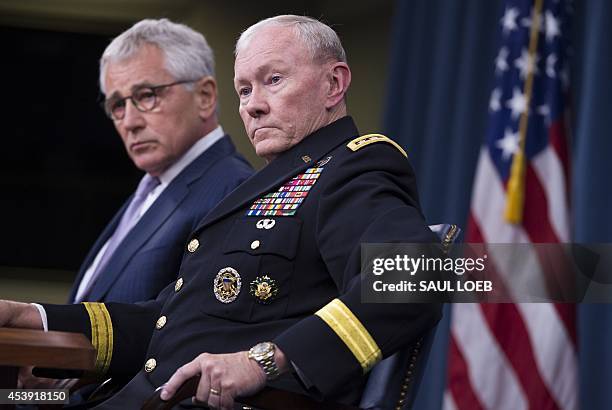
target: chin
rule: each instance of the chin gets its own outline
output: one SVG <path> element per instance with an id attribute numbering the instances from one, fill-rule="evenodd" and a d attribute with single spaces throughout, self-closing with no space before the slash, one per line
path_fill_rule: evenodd
<path id="1" fill-rule="evenodd" d="M 264 147 L 266 148 L 257 149 L 256 147 L 256 152 L 257 156 L 267 160 L 268 161 L 270 161 L 276 157 L 279 153 L 275 150 L 268 148 L 270 147 Z"/>
<path id="2" fill-rule="evenodd" d="M 164 168 L 163 164 L 160 163 L 160 161 L 154 161 L 143 159 L 139 160 L 141 161 L 135 160 L 134 162 L 135 166 L 141 170 L 155 176 L 162 172 L 158 171 Z"/>

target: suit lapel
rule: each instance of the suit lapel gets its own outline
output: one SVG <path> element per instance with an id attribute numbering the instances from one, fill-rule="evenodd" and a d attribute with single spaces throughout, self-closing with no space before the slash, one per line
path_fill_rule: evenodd
<path id="1" fill-rule="evenodd" d="M 100 275 L 87 296 L 91 300 L 101 300 L 119 277 L 131 259 L 163 224 L 167 221 L 189 193 L 189 185 L 195 180 L 201 177 L 218 160 L 230 154 L 235 150 L 229 138 L 224 137 L 203 153 L 180 173 L 168 186 L 151 206 L 123 240 L 109 261 L 105 269 Z"/>
<path id="2" fill-rule="evenodd" d="M 77 275 L 71 289 L 68 300 L 68 303 L 73 303 L 79 287 L 84 275 L 95 259 L 100 250 L 108 240 L 115 230 L 122 216 L 130 202 L 133 196 L 132 194 L 128 199 L 121 207 L 106 226 L 88 253 L 80 267 Z"/>
<path id="3" fill-rule="evenodd" d="M 177 185 L 171 183 L 131 230 L 127 235 L 113 254 L 105 268 L 101 273 L 87 296 L 87 299 L 94 300 L 101 300 L 119 277 L 130 260 L 138 251 L 170 216 L 179 205 L 188 193 L 188 188 L 184 185 Z"/>

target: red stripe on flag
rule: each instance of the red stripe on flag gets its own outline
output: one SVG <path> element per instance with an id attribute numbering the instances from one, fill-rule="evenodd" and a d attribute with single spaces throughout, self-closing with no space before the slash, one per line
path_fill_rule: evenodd
<path id="1" fill-rule="evenodd" d="M 576 351 L 578 347 L 577 333 L 576 322 L 576 304 L 555 304 L 554 306 L 560 318 L 564 324 L 565 329 L 566 329 Z"/>
<path id="2" fill-rule="evenodd" d="M 494 291 L 484 295 L 488 299 L 479 299 L 479 301 L 488 301 L 511 300 L 511 295 L 506 285 L 505 279 L 499 274 L 493 261 L 489 259 L 485 266 L 487 267 L 480 275 L 475 271 L 470 274 L 470 279 L 479 280 L 491 280 L 494 284 Z M 483 251 L 487 249 L 484 238 L 480 230 L 480 228 L 472 213 L 469 213 L 468 230 L 466 236 L 468 236 L 467 243 L 478 244 L 482 244 L 482 249 Z M 466 253 L 464 256 L 469 256 L 470 249 L 468 244 L 465 249 Z M 479 254 L 485 254 L 489 252 L 476 252 Z M 475 254 L 473 257 L 477 257 Z"/>
<path id="3" fill-rule="evenodd" d="M 467 243 L 484 243 L 484 237 L 481 232 L 477 223 L 471 211 L 468 217 L 467 227 L 465 235 Z"/>
<path id="4" fill-rule="evenodd" d="M 560 243 L 551 225 L 548 212 L 548 199 L 541 182 L 530 163 L 527 168 L 526 179 L 525 210 L 530 210 L 524 214 L 523 227 L 533 243 Z M 561 245 L 555 255 L 545 254 L 544 249 L 539 249 L 536 244 L 536 249 L 550 295 L 553 299 L 562 300 L 573 299 L 572 294 L 575 290 L 574 278 L 568 268 L 573 265 L 569 262 L 565 262 L 568 256 L 564 254 Z M 557 309 L 575 348 L 577 344 L 577 340 L 575 320 L 575 313 L 570 313 L 567 308 Z M 549 252 L 555 251 L 550 247 Z"/>
<path id="5" fill-rule="evenodd" d="M 525 198 L 522 224 L 526 231 L 530 239 L 534 243 L 558 243 L 559 240 L 550 222 L 548 211 L 548 201 L 545 190 L 542 186 L 538 177 L 535 172 L 531 163 L 528 163 L 526 168 L 525 183 Z"/>
<path id="6" fill-rule="evenodd" d="M 480 304 L 485 318 L 500 347 L 504 352 L 517 375 L 531 408 L 536 409 L 558 409 L 559 407 L 542 378 L 536 364 L 533 349 L 530 342 L 529 334 L 526 328 L 521 315 L 514 304 Z"/>
<path id="7" fill-rule="evenodd" d="M 451 334 L 449 349 L 449 353 L 450 357 L 448 371 L 448 386 L 452 394 L 454 402 L 458 409 L 463 409 L 480 410 L 484 408 L 473 389 L 468 377 L 468 367 L 464 357 L 458 348 L 455 338 Z"/>
<path id="8" fill-rule="evenodd" d="M 570 161 L 568 147 L 568 143 L 565 130 L 565 125 L 563 114 L 560 118 L 552 122 L 549 128 L 549 141 L 560 161 L 564 172 L 564 179 L 566 188 L 568 204 L 572 202 L 569 199 L 571 190 L 570 179 Z"/>

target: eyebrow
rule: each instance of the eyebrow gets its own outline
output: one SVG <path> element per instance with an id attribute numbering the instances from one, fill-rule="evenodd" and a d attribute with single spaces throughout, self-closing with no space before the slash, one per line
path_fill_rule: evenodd
<path id="1" fill-rule="evenodd" d="M 270 71 L 274 71 L 278 70 L 279 71 L 286 72 L 291 69 L 291 65 L 286 62 L 276 59 L 270 60 L 255 69 L 255 77 L 256 77 Z M 234 85 L 244 83 L 249 81 L 242 77 L 234 77 Z"/>
<path id="2" fill-rule="evenodd" d="M 132 95 L 135 91 L 136 91 L 143 88 L 154 87 L 158 85 L 159 84 L 154 84 L 148 81 L 143 81 L 143 82 L 132 85 L 130 89 Z M 115 90 L 108 98 L 107 96 L 107 100 L 115 99 L 119 99 L 126 98 L 121 95 L 121 94 L 116 91 Z"/>

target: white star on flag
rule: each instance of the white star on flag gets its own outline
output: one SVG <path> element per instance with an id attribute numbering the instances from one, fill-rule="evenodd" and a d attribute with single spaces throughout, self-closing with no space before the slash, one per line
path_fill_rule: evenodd
<path id="1" fill-rule="evenodd" d="M 546 124 L 548 126 L 550 126 L 550 108 L 548 105 L 544 104 L 545 105 L 538 106 L 536 110 L 538 114 L 543 116 Z"/>
<path id="2" fill-rule="evenodd" d="M 549 106 L 545 104 L 546 105 L 542 105 L 537 108 L 537 113 L 544 116 L 548 116 L 550 114 L 550 110 Z"/>
<path id="3" fill-rule="evenodd" d="M 489 104 L 489 109 L 494 112 L 499 110 L 501 109 L 501 105 L 500 101 L 501 97 L 501 90 L 498 88 L 496 88 L 492 91 Z"/>
<path id="4" fill-rule="evenodd" d="M 519 11 L 515 8 L 506 8 L 504 15 L 501 20 L 503 28 L 503 33 L 506 34 L 516 29 L 517 29 L 517 25 L 516 20 L 519 15 Z"/>
<path id="5" fill-rule="evenodd" d="M 509 53 L 508 49 L 506 47 L 502 47 L 499 52 L 495 60 L 496 74 L 502 73 L 503 72 L 507 70 L 508 68 L 507 58 Z"/>
<path id="6" fill-rule="evenodd" d="M 546 75 L 549 77 L 553 78 L 556 76 L 556 72 L 554 67 L 557 61 L 557 58 L 555 54 L 551 54 L 547 57 L 546 62 Z"/>
<path id="7" fill-rule="evenodd" d="M 521 114 L 526 111 L 527 105 L 527 100 L 525 96 L 521 92 L 516 86 L 513 90 L 513 95 L 511 99 L 507 101 L 506 106 L 511 109 L 511 115 L 514 120 Z"/>
<path id="8" fill-rule="evenodd" d="M 529 54 L 528 50 L 524 48 L 521 53 L 520 57 L 516 59 L 514 63 L 515 67 L 519 69 L 520 76 L 523 80 L 534 68 L 536 76 L 538 73 L 537 62 L 539 61 L 539 57 L 536 53 L 535 58 L 535 64 L 534 62 L 534 58 Z"/>
<path id="9" fill-rule="evenodd" d="M 560 26 L 559 22 L 550 11 L 546 11 L 545 16 L 545 32 L 546 32 L 545 36 L 547 41 L 552 41 L 555 36 L 560 36 Z"/>
<path id="10" fill-rule="evenodd" d="M 512 155 L 518 151 L 519 145 L 519 139 L 518 132 L 514 133 L 512 131 L 510 128 L 506 128 L 503 138 L 498 140 L 496 144 L 497 148 L 502 149 L 502 158 L 507 161 Z"/>

